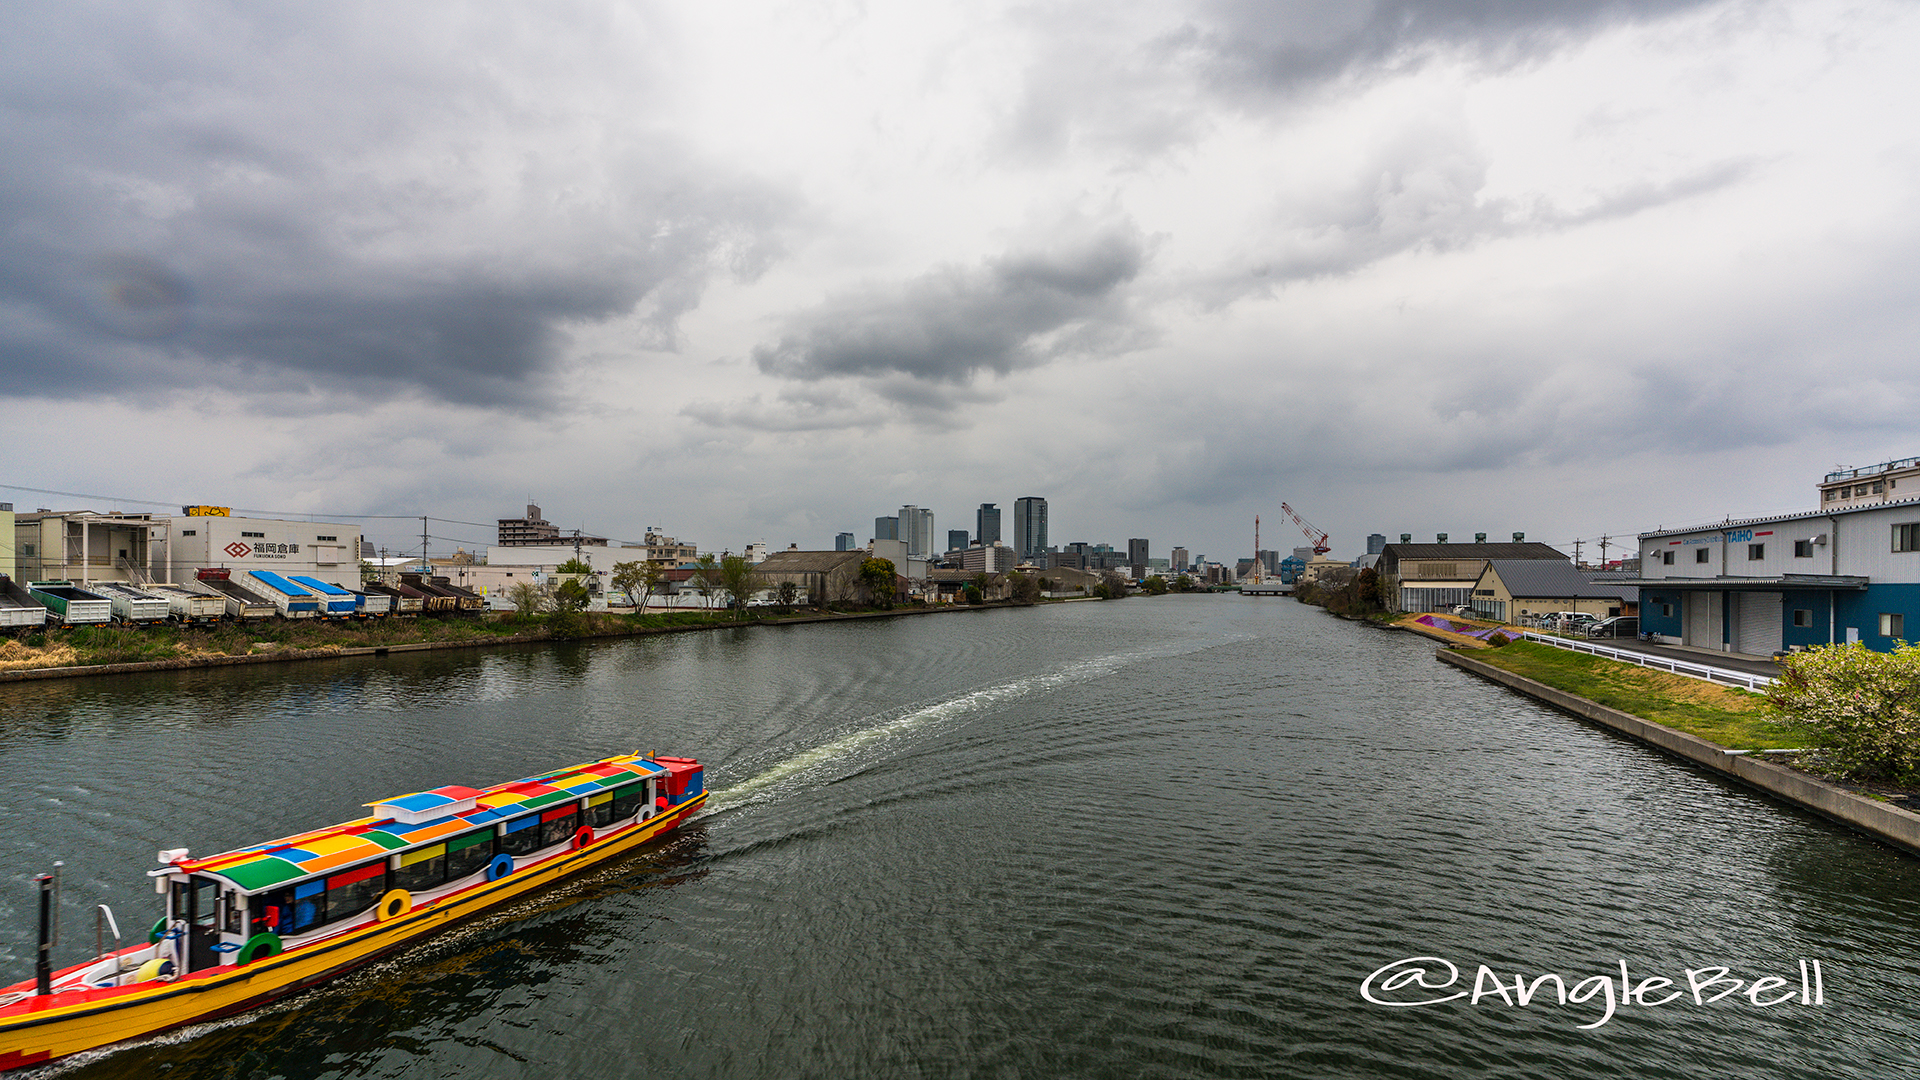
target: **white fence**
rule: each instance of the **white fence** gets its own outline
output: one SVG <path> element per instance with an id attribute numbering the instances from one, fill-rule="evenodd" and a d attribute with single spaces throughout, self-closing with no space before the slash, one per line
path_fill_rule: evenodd
<path id="1" fill-rule="evenodd" d="M 1560 648 L 1670 672 L 1675 674 L 1759 691 L 1776 681 L 1768 676 L 1699 664 L 1636 651 L 1616 649 L 1583 641 L 1562 638 L 1522 630 L 1522 636 L 1527 640 Z"/>

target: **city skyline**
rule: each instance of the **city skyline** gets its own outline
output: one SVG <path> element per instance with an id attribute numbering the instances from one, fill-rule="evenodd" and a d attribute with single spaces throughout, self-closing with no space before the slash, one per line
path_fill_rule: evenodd
<path id="1" fill-rule="evenodd" d="M 936 507 L 960 525 L 987 492 L 1049 491 L 1056 538 L 1158 537 L 1219 558 L 1252 551 L 1250 520 L 1290 503 L 1351 557 L 1371 534 L 1527 535 L 1549 544 L 1809 508 L 1825 472 L 1910 456 L 1920 380 L 1910 361 L 1919 138 L 1888 103 L 1920 96 L 1920 8 L 1887 0 L 1633 0 L 1595 5 L 1386 0 L 1369 5 L 927 4 L 905 9 L 609 3 L 559 9 L 254 7 L 186 0 L 170 8 L 11 5 L 0 16 L 10 40 L 58 45 L 19 52 L 0 81 L 9 182 L 0 193 L 0 389 L 19 421 L 108 433 L 86 440 L 15 436 L 0 501 L 101 511 L 208 502 L 278 516 L 362 521 L 381 544 L 410 545 L 409 516 L 486 523 L 535 498 L 559 529 L 636 539 L 655 526 L 711 549 L 820 543 L 893 505 Z M 122 432 L 155 432 L 163 449 L 128 467 Z M 434 543 L 485 543 L 450 526 Z"/>

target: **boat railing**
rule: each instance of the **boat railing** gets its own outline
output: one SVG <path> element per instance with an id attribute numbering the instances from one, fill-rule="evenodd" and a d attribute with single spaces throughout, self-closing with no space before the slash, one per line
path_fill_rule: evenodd
<path id="1" fill-rule="evenodd" d="M 1587 641 L 1565 638 L 1524 630 L 1520 633 L 1524 639 L 1546 645 L 1669 672 L 1678 675 L 1727 685 L 1738 686 L 1757 693 L 1777 681 L 1770 676 L 1694 663 L 1660 655 L 1599 645 Z"/>
<path id="2" fill-rule="evenodd" d="M 121 933 L 111 909 L 105 904 L 98 904 L 96 915 L 96 959 L 103 959 L 111 955 L 116 957 L 124 948 Z M 111 954 L 104 950 L 104 931 L 110 926 L 115 942 L 115 948 Z"/>

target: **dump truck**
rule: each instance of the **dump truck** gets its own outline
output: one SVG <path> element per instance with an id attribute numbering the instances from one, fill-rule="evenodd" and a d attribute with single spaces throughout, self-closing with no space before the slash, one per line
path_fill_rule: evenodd
<path id="1" fill-rule="evenodd" d="M 237 571 L 236 579 L 274 606 L 279 614 L 288 619 L 317 618 L 323 613 L 322 599 L 313 592 L 292 582 L 276 572 L 264 570 Z"/>
<path id="2" fill-rule="evenodd" d="M 227 615 L 225 597 L 215 591 L 196 589 L 187 584 L 151 583 L 143 586 L 143 590 L 166 599 L 171 616 L 176 621 L 186 624 L 218 622 Z"/>
<path id="3" fill-rule="evenodd" d="M 57 580 L 30 583 L 28 587 L 32 598 L 44 606 L 49 614 L 49 621 L 56 621 L 69 625 L 99 624 L 108 623 L 112 618 L 112 605 L 108 598 L 79 587 L 73 581 Z"/>
<path id="4" fill-rule="evenodd" d="M 167 621 L 171 614 L 167 599 L 122 581 L 87 581 L 86 589 L 109 599 L 113 621 L 131 624 L 149 624 Z"/>
<path id="5" fill-rule="evenodd" d="M 23 631 L 42 628 L 49 619 L 49 612 L 45 606 L 32 598 L 28 591 L 15 583 L 7 575 L 0 575 L 0 632 Z"/>
<path id="6" fill-rule="evenodd" d="M 269 619 L 277 613 L 272 603 L 231 579 L 231 571 L 223 568 L 200 569 L 188 587 L 207 590 L 222 597 L 227 617 L 238 620 Z"/>

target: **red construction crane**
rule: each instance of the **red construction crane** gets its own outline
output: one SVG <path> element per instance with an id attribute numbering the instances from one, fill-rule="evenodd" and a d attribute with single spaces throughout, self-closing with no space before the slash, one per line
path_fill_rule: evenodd
<path id="1" fill-rule="evenodd" d="M 1308 538 L 1316 555 L 1323 555 L 1332 550 L 1328 541 L 1328 534 L 1324 531 L 1318 530 L 1300 517 L 1289 505 L 1283 502 L 1282 509 Z"/>

